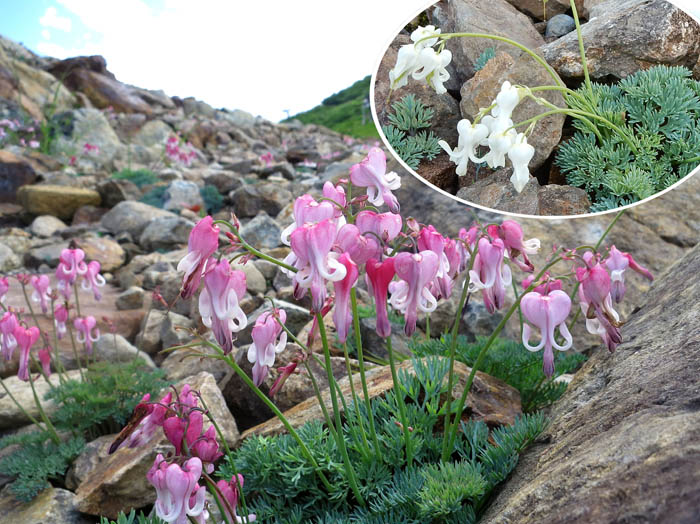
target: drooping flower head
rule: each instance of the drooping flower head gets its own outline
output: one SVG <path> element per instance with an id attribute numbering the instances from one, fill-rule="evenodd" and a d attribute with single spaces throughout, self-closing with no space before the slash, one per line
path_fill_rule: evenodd
<path id="1" fill-rule="evenodd" d="M 535 346 L 530 345 L 529 341 L 532 331 L 529 323 L 523 325 L 522 343 L 530 351 L 538 351 L 544 347 L 543 369 L 546 376 L 551 377 L 554 372 L 554 356 L 552 348 L 562 351 L 568 350 L 572 345 L 573 339 L 565 323 L 571 309 L 571 299 L 563 290 L 553 290 L 543 294 L 535 291 L 527 293 L 522 297 L 520 305 L 522 313 L 526 320 L 540 330 L 541 338 L 540 342 Z M 559 345 L 556 340 L 555 331 L 557 326 L 565 341 L 565 345 Z"/>
<path id="2" fill-rule="evenodd" d="M 237 515 L 237 509 L 239 497 L 239 485 L 242 490 L 244 483 L 243 475 L 239 474 L 230 481 L 221 480 L 216 483 L 218 489 L 225 499 L 226 504 L 223 504 L 224 511 L 227 521 L 233 524 L 239 524 L 244 522 L 243 518 Z M 256 521 L 256 514 L 249 514 L 244 521 L 251 523 Z"/>
<path id="3" fill-rule="evenodd" d="M 276 354 L 281 352 L 286 348 L 287 338 L 287 334 L 282 328 L 279 322 L 275 319 L 275 314 L 282 323 L 286 322 L 286 312 L 281 309 L 276 309 L 278 310 L 265 312 L 258 317 L 252 330 L 251 335 L 253 342 L 249 347 L 247 355 L 249 362 L 254 364 L 252 371 L 254 384 L 259 387 L 264 381 L 267 376 L 270 367 L 274 365 L 275 358 Z"/>
<path id="4" fill-rule="evenodd" d="M 32 275 L 30 278 L 30 283 L 34 289 L 31 299 L 35 302 L 39 302 L 43 313 L 46 314 L 48 310 L 48 304 L 50 300 L 51 289 L 49 277 L 46 275 Z"/>
<path id="5" fill-rule="evenodd" d="M 579 298 L 582 311 L 587 319 L 586 324 L 587 329 L 590 333 L 600 335 L 611 352 L 623 341 L 619 330 L 620 320 L 618 313 L 613 309 L 611 293 L 611 279 L 609 273 L 595 258 L 591 252 L 585 252 L 584 257 L 586 267 L 576 267 L 576 278 L 580 284 L 579 291 Z"/>
<path id="6" fill-rule="evenodd" d="M 379 213 L 369 210 L 363 210 L 358 213 L 355 219 L 355 224 L 363 235 L 369 233 L 373 233 L 376 237 L 384 242 L 390 242 L 398 236 L 402 229 L 403 221 L 401 215 L 393 212 Z"/>
<path id="7" fill-rule="evenodd" d="M 215 253 L 218 247 L 219 227 L 213 225 L 213 218 L 210 216 L 206 216 L 195 225 L 190 234 L 188 242 L 188 254 L 178 263 L 177 270 L 185 272 L 181 293 L 182 298 L 187 299 L 192 297 L 196 292 L 198 288 L 203 274 L 207 271 L 210 257 Z"/>
<path id="8" fill-rule="evenodd" d="M 9 289 L 9 279 L 6 277 L 0 277 L 0 303 L 4 303 L 5 301 L 6 295 Z"/>
<path id="9" fill-rule="evenodd" d="M 521 94 L 519 89 L 511 84 L 509 81 L 505 81 L 502 85 L 500 91 L 495 100 L 496 105 L 491 112 L 492 116 L 499 120 L 506 121 L 512 119 L 512 113 L 519 103 L 521 98 Z"/>
<path id="10" fill-rule="evenodd" d="M 444 49 L 438 53 L 431 47 L 426 47 L 419 52 L 416 61 L 416 65 L 412 73 L 413 80 L 425 80 L 435 91 L 439 95 L 445 94 L 447 91 L 443 84 L 451 77 L 446 68 L 450 63 L 452 59 L 452 54 L 450 50 Z"/>
<path id="11" fill-rule="evenodd" d="M 346 269 L 346 276 L 341 280 L 334 282 L 335 296 L 335 305 L 333 319 L 336 327 L 338 339 L 343 344 L 346 340 L 347 336 L 352 320 L 352 314 L 349 306 L 351 289 L 357 281 L 359 275 L 359 271 L 357 265 L 346 252 L 339 257 L 338 262 L 344 265 Z"/>
<path id="12" fill-rule="evenodd" d="M 442 140 L 437 143 L 448 153 L 451 161 L 457 165 L 456 172 L 458 176 L 465 176 L 467 172 L 469 160 L 476 163 L 479 159 L 477 157 L 477 148 L 487 137 L 489 133 L 488 127 L 483 124 L 473 124 L 467 119 L 463 119 L 458 122 L 457 128 L 459 136 L 457 146 L 453 151 L 447 142 Z"/>
<path id="13" fill-rule="evenodd" d="M 55 275 L 58 281 L 58 289 L 64 296 L 66 300 L 70 299 L 71 288 L 79 276 L 85 275 L 87 271 L 87 265 L 84 261 L 85 257 L 85 252 L 81 249 L 64 249 L 61 253 Z"/>
<path id="14" fill-rule="evenodd" d="M 205 466 L 207 473 L 211 474 L 214 469 L 214 464 L 223 454 L 220 450 L 215 427 L 212 425 L 189 446 L 190 452 L 192 455 L 199 458 Z"/>
<path id="15" fill-rule="evenodd" d="M 182 524 L 189 524 L 188 516 L 196 518 L 205 511 L 206 487 L 198 485 L 202 470 L 202 461 L 196 457 L 190 458 L 181 466 L 176 463 L 168 464 L 162 455 L 158 454 L 152 467 L 147 474 L 148 481 L 155 487 L 157 496 L 155 507 L 157 516 L 169 523 Z"/>
<path id="16" fill-rule="evenodd" d="M 239 301 L 244 297 L 246 290 L 246 277 L 244 272 L 239 270 L 233 270 L 227 260 L 223 259 L 211 270 L 207 272 L 204 278 L 204 287 L 199 297 L 199 311 L 205 326 L 211 328 L 217 341 L 227 355 L 233 348 L 232 332 L 237 332 L 245 328 L 247 321 L 246 315 L 239 306 Z"/>
<path id="17" fill-rule="evenodd" d="M 332 219 L 336 217 L 336 206 L 332 203 L 328 201 L 317 202 L 311 195 L 305 194 L 296 199 L 293 206 L 293 210 L 294 222 L 282 231 L 281 238 L 282 242 L 286 245 L 290 245 L 290 236 L 294 230 L 306 224 L 315 224 L 327 219 Z"/>
<path id="18" fill-rule="evenodd" d="M 386 157 L 383 151 L 378 148 L 372 148 L 365 159 L 350 168 L 350 177 L 352 184 L 361 187 L 366 187 L 370 203 L 376 206 L 379 206 L 385 203 L 393 213 L 399 213 L 400 207 L 398 201 L 391 191 L 401 188 L 400 178 L 395 172 L 386 173 Z"/>
<path id="19" fill-rule="evenodd" d="M 327 297 L 326 281 L 334 282 L 343 279 L 346 274 L 346 267 L 337 261 L 337 253 L 332 253 L 331 249 L 336 239 L 336 226 L 329 218 L 316 224 L 306 224 L 296 229 L 290 236 L 291 249 L 296 257 L 295 265 L 299 270 L 294 274 L 295 290 L 295 297 L 299 299 L 304 296 L 306 289 L 310 289 L 312 297 L 312 311 L 320 312 Z"/>
<path id="20" fill-rule="evenodd" d="M 358 227 L 354 224 L 345 224 L 338 232 L 336 241 L 341 251 L 349 256 L 355 264 L 361 265 L 371 258 L 381 256 L 381 247 L 378 239 L 372 235 L 362 235 Z"/>
<path id="21" fill-rule="evenodd" d="M 611 293 L 613 300 L 617 303 L 621 302 L 625 293 L 624 272 L 628 267 L 652 281 L 654 277 L 649 270 L 638 264 L 629 253 L 620 252 L 613 244 L 609 251 L 609 255 L 604 262 L 610 273 L 611 281 Z"/>
<path id="22" fill-rule="evenodd" d="M 48 378 L 51 374 L 51 356 L 50 349 L 47 347 L 42 349 L 38 353 L 38 358 L 40 363 L 42 367 L 43 373 Z"/>
<path id="23" fill-rule="evenodd" d="M 512 145 L 507 152 L 508 156 L 512 163 L 514 170 L 510 180 L 518 193 L 522 192 L 529 180 L 530 176 L 528 165 L 534 156 L 535 150 L 533 146 L 527 143 L 527 139 L 523 133 L 519 133 L 515 138 Z"/>
<path id="24" fill-rule="evenodd" d="M 21 325 L 18 325 L 13 333 L 20 351 L 20 358 L 19 363 L 18 378 L 23 381 L 29 381 L 29 367 L 30 351 L 32 347 L 38 340 L 40 336 L 40 332 L 38 328 L 34 326 L 26 328 Z"/>
<path id="25" fill-rule="evenodd" d="M 509 267 L 503 263 L 505 248 L 503 240 L 499 238 L 491 240 L 485 236 L 478 240 L 478 251 L 470 275 L 470 293 L 481 289 L 484 304 L 489 312 L 492 313 L 504 306 L 506 289 L 512 282 L 512 275 Z"/>
<path id="26" fill-rule="evenodd" d="M 394 257 L 385 259 L 382 263 L 375 259 L 368 260 L 366 264 L 366 274 L 369 291 L 374 295 L 376 311 L 376 331 L 379 336 L 386 338 L 391 335 L 391 326 L 388 318 L 387 303 L 387 299 L 389 286 L 395 274 L 394 261 Z"/>
<path id="27" fill-rule="evenodd" d="M 343 209 L 347 204 L 347 199 L 345 191 L 342 185 L 333 185 L 331 181 L 326 181 L 322 189 L 323 197 L 329 199 L 338 204 L 335 208 L 335 217 L 338 218 L 343 216 Z"/>
<path id="28" fill-rule="evenodd" d="M 14 313 L 8 311 L 5 312 L 0 320 L 0 333 L 1 353 L 3 358 L 7 361 L 11 359 L 15 348 L 17 347 L 17 341 L 15 337 L 15 332 L 19 324 L 17 318 Z"/>
<path id="29" fill-rule="evenodd" d="M 510 259 L 517 264 L 522 271 L 529 272 L 534 271 L 534 267 L 527 255 L 537 253 L 540 248 L 540 240 L 536 238 L 524 241 L 524 236 L 522 228 L 519 223 L 513 220 L 504 220 L 500 226 L 496 225 L 492 225 L 488 226 L 487 231 L 491 238 L 498 238 L 502 239 Z M 522 256 L 522 261 L 517 258 Z"/>
<path id="30" fill-rule="evenodd" d="M 102 296 L 99 288 L 104 286 L 106 282 L 104 278 L 100 273 L 101 266 L 98 261 L 92 261 L 87 264 L 87 270 L 84 276 L 81 286 L 83 290 L 92 290 L 95 300 L 99 301 Z"/>
<path id="31" fill-rule="evenodd" d="M 397 254 L 394 258 L 394 267 L 397 276 L 401 279 L 397 282 L 393 282 L 388 286 L 392 297 L 388 300 L 392 306 L 404 314 L 405 322 L 404 331 L 409 337 L 415 332 L 418 310 L 427 313 L 434 311 L 437 306 L 437 299 L 429 292 L 429 286 L 437 274 L 439 265 L 439 257 L 432 251 L 422 251 L 415 254 L 404 252 Z"/>
<path id="32" fill-rule="evenodd" d="M 78 332 L 76 337 L 79 342 L 84 344 L 88 355 L 91 355 L 93 350 L 93 342 L 99 341 L 100 333 L 96 320 L 93 316 L 87 316 L 83 317 L 78 317 L 74 319 L 74 326 Z"/>
<path id="33" fill-rule="evenodd" d="M 67 309 L 63 304 L 59 304 L 54 306 L 54 322 L 55 324 L 57 337 L 59 340 L 63 338 L 67 331 L 66 323 L 68 319 L 69 314 Z"/>

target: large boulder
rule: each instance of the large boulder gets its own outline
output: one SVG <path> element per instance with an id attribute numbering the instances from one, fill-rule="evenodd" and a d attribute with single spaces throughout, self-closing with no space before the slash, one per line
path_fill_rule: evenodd
<path id="1" fill-rule="evenodd" d="M 556 16 L 567 12 L 571 9 L 570 0 L 536 0 L 506 0 L 512 5 L 520 11 L 538 20 L 549 20 Z M 576 0 L 576 5 L 578 13 L 583 15 L 584 7 L 584 0 Z"/>
<path id="2" fill-rule="evenodd" d="M 625 341 L 613 355 L 602 349 L 596 352 L 576 375 L 564 395 L 552 408 L 552 423 L 539 443 L 524 454 L 515 472 L 483 519 L 485 523 L 519 522 L 523 524 L 544 522 L 595 523 L 644 522 L 665 523 L 696 522 L 700 505 L 700 388 L 696 379 L 700 373 L 700 318 L 696 300 L 700 292 L 700 247 L 696 247 L 669 269 L 657 280 L 641 305 L 622 330 Z"/>
<path id="3" fill-rule="evenodd" d="M 99 206 L 101 198 L 98 192 L 91 189 L 58 185 L 28 185 L 20 187 L 17 193 L 17 200 L 28 213 L 36 215 L 51 215 L 66 220 L 71 219 L 76 210 L 81 207 L 87 205 Z"/>
<path id="4" fill-rule="evenodd" d="M 590 21 L 582 26 L 582 32 L 590 74 L 593 79 L 625 78 L 635 72 L 659 64 L 674 66 L 680 65 L 693 69 L 700 55 L 700 27 L 695 20 L 667 0 L 625 0 L 604 2 L 592 9 Z M 577 33 L 573 32 L 541 48 L 544 57 L 564 79 L 583 80 L 583 71 L 581 63 Z"/>
<path id="5" fill-rule="evenodd" d="M 58 114 L 53 119 L 58 123 L 61 133 L 55 143 L 56 152 L 62 153 L 69 157 L 81 152 L 84 144 L 88 143 L 99 148 L 97 152 L 78 156 L 78 167 L 88 167 L 98 164 L 108 164 L 123 147 L 117 135 L 104 113 L 94 108 L 82 108 Z"/>
<path id="6" fill-rule="evenodd" d="M 138 239 L 150 222 L 159 217 L 176 217 L 173 213 L 144 203 L 126 200 L 119 203 L 101 218 L 101 225 L 110 232 L 116 235 L 122 232 L 128 232 L 133 239 Z"/>
<path id="7" fill-rule="evenodd" d="M 93 521 L 83 515 L 75 508 L 75 494 L 65 489 L 51 487 L 43 491 L 28 504 L 17 500 L 8 487 L 0 492 L 0 512 L 4 522 L 40 524 L 88 524 Z"/>
<path id="8" fill-rule="evenodd" d="M 16 202 L 17 194 L 17 190 L 22 186 L 28 184 L 33 184 L 36 180 L 36 174 L 29 162 L 25 159 L 8 151 L 2 150 L 0 153 L 0 202 Z"/>

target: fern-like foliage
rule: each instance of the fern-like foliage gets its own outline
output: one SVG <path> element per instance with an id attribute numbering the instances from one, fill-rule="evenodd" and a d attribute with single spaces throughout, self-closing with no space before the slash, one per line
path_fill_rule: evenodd
<path id="1" fill-rule="evenodd" d="M 488 61 L 495 57 L 495 48 L 489 47 L 483 51 L 474 64 L 475 71 L 479 71 L 484 68 Z"/>
<path id="2" fill-rule="evenodd" d="M 120 512 L 116 521 L 109 519 L 105 517 L 101 517 L 100 524 L 165 524 L 165 522 L 156 516 L 149 517 L 145 516 L 142 511 L 137 517 L 135 510 L 132 510 L 127 516 L 122 512 Z"/>
<path id="3" fill-rule="evenodd" d="M 555 352 L 555 373 L 552 379 L 546 380 L 542 370 L 542 359 L 539 354 L 527 351 L 521 344 L 505 339 L 497 339 L 487 353 L 480 370 L 504 381 L 520 391 L 523 411 L 527 413 L 533 413 L 552 403 L 562 395 L 566 388 L 566 383 L 552 380 L 561 374 L 573 372 L 587 359 L 583 355 L 571 352 Z M 450 336 L 444 336 L 430 340 L 413 341 L 410 346 L 414 354 L 418 357 L 434 355 L 449 356 Z M 486 337 L 478 337 L 476 342 L 470 344 L 464 336 L 458 336 L 455 358 L 470 367 L 474 364 L 481 349 L 486 342 Z"/>
<path id="4" fill-rule="evenodd" d="M 209 185 L 205 185 L 200 190 L 200 194 L 204 202 L 206 211 L 210 214 L 215 214 L 223 208 L 223 196 L 219 192 L 216 187 Z"/>
<path id="5" fill-rule="evenodd" d="M 149 185 L 153 185 L 159 182 L 158 176 L 153 171 L 146 169 L 140 169 L 134 170 L 128 169 L 124 169 L 111 175 L 113 179 L 121 179 L 130 181 L 140 188 Z"/>
<path id="6" fill-rule="evenodd" d="M 441 149 L 438 143 L 440 139 L 431 131 L 425 129 L 430 127 L 434 111 L 410 93 L 392 105 L 393 112 L 389 115 L 389 125 L 383 127 L 383 131 L 391 146 L 399 157 L 411 168 L 417 169 L 423 159 L 431 160 L 439 154 Z"/>
<path id="7" fill-rule="evenodd" d="M 247 478 L 244 489 L 249 511 L 255 512 L 259 521 L 274 523 L 402 523 L 475 522 L 494 489 L 515 467 L 519 453 L 545 429 L 546 421 L 542 415 L 525 415 L 517 419 L 514 425 L 490 432 L 485 423 L 472 421 L 461 426 L 451 461 L 439 463 L 442 441 L 440 408 L 444 400 L 449 362 L 444 358 L 430 357 L 413 361 L 415 374 L 400 372 L 400 392 L 407 404 L 407 419 L 413 430 L 410 435 L 415 457 L 410 467 L 406 462 L 403 430 L 396 425 L 399 415 L 398 399 L 394 390 L 371 401 L 371 413 L 367 413 L 364 403 L 349 405 L 344 417 L 356 423 L 344 426 L 344 436 L 358 479 L 359 488 L 367 503 L 364 508 L 359 507 L 346 480 L 335 440 L 320 421 L 311 421 L 299 429 L 300 435 L 332 486 L 332 491 L 326 491 L 293 438 L 288 435 L 269 437 L 249 437 L 234 454 L 235 468 Z M 368 429 L 370 415 L 376 426 L 380 448 L 377 453 L 366 454 L 358 424 Z M 231 479 L 235 469 L 225 459 L 218 473 L 224 478 Z"/>
<path id="8" fill-rule="evenodd" d="M 657 66 L 644 71 L 639 71 L 613 86 L 594 84 L 592 95 L 584 86 L 577 91 L 578 97 L 567 95 L 567 102 L 571 108 L 595 114 L 605 118 L 622 131 L 634 149 L 605 123 L 595 119 L 594 124 L 602 137 L 602 142 L 586 124 L 579 120 L 573 121 L 577 130 L 572 138 L 560 146 L 555 162 L 567 176 L 568 183 L 586 190 L 593 203 L 592 211 L 608 210 L 639 201 L 653 195 L 680 180 L 696 167 L 697 162 L 685 162 L 700 155 L 700 83 L 692 79 L 690 70 L 682 67 Z"/>

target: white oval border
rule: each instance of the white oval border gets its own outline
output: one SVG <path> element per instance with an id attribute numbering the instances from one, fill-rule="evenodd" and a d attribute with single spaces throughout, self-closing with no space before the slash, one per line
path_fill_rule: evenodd
<path id="1" fill-rule="evenodd" d="M 371 112 L 375 127 L 385 147 L 389 150 L 396 160 L 408 173 L 433 190 L 462 204 L 496 214 L 528 219 L 558 220 L 594 217 L 614 213 L 641 205 L 665 194 L 686 182 L 693 176 L 700 172 L 700 164 L 693 170 L 679 181 L 667 188 L 643 200 L 611 210 L 577 215 L 566 215 L 562 216 L 554 215 L 530 215 L 503 211 L 476 204 L 462 199 L 431 184 L 412 169 L 398 156 L 390 145 L 378 122 L 375 101 L 375 85 L 379 67 L 386 51 L 399 33 L 408 23 L 429 8 L 439 2 L 432 0 L 426 6 L 414 12 L 414 14 L 406 19 L 392 35 L 384 47 L 376 63 L 371 77 L 370 92 L 370 98 Z M 677 1 L 665 0 L 680 9 L 689 16 L 700 23 L 697 18 L 684 10 Z"/>

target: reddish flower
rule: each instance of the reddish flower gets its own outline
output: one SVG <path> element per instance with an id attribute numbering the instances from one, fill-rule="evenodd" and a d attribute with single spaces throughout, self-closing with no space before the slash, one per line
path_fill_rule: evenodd
<path id="1" fill-rule="evenodd" d="M 4 313 L 0 322 L 1 353 L 5 360 L 9 361 L 12 357 L 14 350 L 17 346 L 17 341 L 15 337 L 15 331 L 20 326 L 14 313 L 8 311 Z"/>
<path id="2" fill-rule="evenodd" d="M 32 347 L 38 340 L 40 336 L 40 330 L 36 327 L 25 328 L 19 324 L 14 331 L 14 337 L 20 350 L 20 357 L 18 375 L 17 375 L 20 380 L 25 381 L 29 380 L 29 363 L 30 351 Z"/>
<path id="3" fill-rule="evenodd" d="M 390 304 L 396 309 L 404 313 L 405 321 L 404 331 L 409 337 L 415 332 L 418 310 L 427 313 L 434 311 L 437 306 L 437 299 L 429 292 L 429 286 L 437 274 L 439 263 L 439 257 L 432 251 L 425 250 L 415 254 L 404 252 L 395 256 L 394 267 L 397 275 L 401 280 L 390 284 L 389 289 L 391 293 Z"/>
<path id="4" fill-rule="evenodd" d="M 179 263 L 177 267 L 177 271 L 185 271 L 181 293 L 182 298 L 187 299 L 192 297 L 196 292 L 199 286 L 202 276 L 209 268 L 209 259 L 216 251 L 218 247 L 219 227 L 213 225 L 213 220 L 211 216 L 206 216 L 196 224 L 189 235 L 188 246 L 188 253 Z"/>
<path id="5" fill-rule="evenodd" d="M 359 275 L 359 271 L 357 266 L 347 253 L 342 253 L 338 260 L 346 269 L 346 276 L 341 280 L 334 282 L 335 296 L 335 306 L 333 318 L 336 327 L 338 339 L 343 344 L 346 340 L 348 331 L 352 321 L 352 313 L 349 307 L 350 295 L 350 291 L 357 281 Z"/>
<path id="6" fill-rule="evenodd" d="M 262 384 L 267 376 L 268 372 L 270 366 L 274 365 L 275 355 L 281 352 L 286 348 L 287 338 L 287 334 L 275 317 L 276 314 L 282 324 L 286 321 L 286 312 L 281 309 L 273 311 L 269 311 L 262 313 L 256 322 L 251 333 L 253 342 L 249 347 L 247 355 L 249 362 L 254 364 L 252 371 L 254 384 L 258 387 Z"/>
<path id="7" fill-rule="evenodd" d="M 370 291 L 374 295 L 376 311 L 376 331 L 381 337 L 385 338 L 391 336 L 391 326 L 388 319 L 387 302 L 387 298 L 389 286 L 395 274 L 394 262 L 394 258 L 388 258 L 381 262 L 375 259 L 368 260 L 366 264 L 366 272 L 368 287 Z"/>

